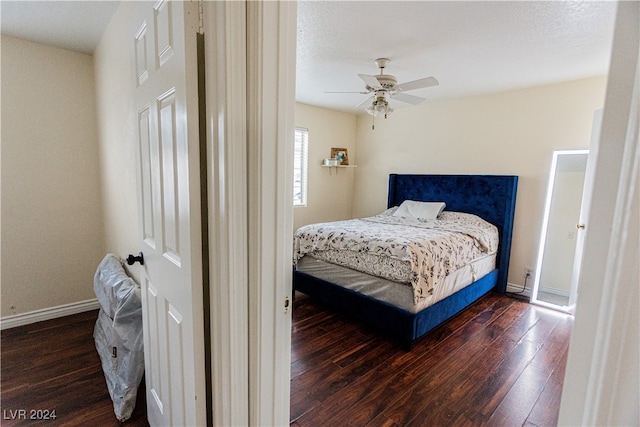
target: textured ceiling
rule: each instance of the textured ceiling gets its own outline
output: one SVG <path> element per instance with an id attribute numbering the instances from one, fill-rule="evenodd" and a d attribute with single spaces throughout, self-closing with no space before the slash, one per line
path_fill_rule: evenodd
<path id="1" fill-rule="evenodd" d="M 300 102 L 349 111 L 367 97 L 359 94 L 326 94 L 325 91 L 361 91 L 365 86 L 356 74 L 378 74 L 374 59 L 384 56 L 392 60 L 384 73 L 395 75 L 400 83 L 434 75 L 440 81 L 440 86 L 409 92 L 414 95 L 428 98 L 426 102 L 540 85 L 606 74 L 608 70 L 616 4 L 612 2 L 538 1 L 459 2 L 337 1 L 300 1 L 298 5 L 297 98 Z M 407 105 L 395 100 L 394 108 Z"/>
<path id="2" fill-rule="evenodd" d="M 326 94 L 325 91 L 362 91 L 365 85 L 356 74 L 378 74 L 374 59 L 381 57 L 391 58 L 385 73 L 395 75 L 400 83 L 434 75 L 440 82 L 439 86 L 409 92 L 425 98 L 428 102 L 546 84 L 606 74 L 608 69 L 616 3 L 607 1 L 413 1 L 303 1 L 298 1 L 298 36 L 296 97 L 299 102 L 352 112 L 367 97 L 359 94 Z M 2 1 L 0 5 L 2 32 L 20 38 L 88 53 L 92 52 L 118 5 L 118 1 Z M 399 101 L 391 101 L 394 108 L 407 106 Z"/>
<path id="3" fill-rule="evenodd" d="M 91 54 L 94 50 L 112 16 L 119 5 L 119 1 L 10 1 L 2 0 L 0 4 L 1 24 L 2 33 L 18 38 L 80 52 Z"/>

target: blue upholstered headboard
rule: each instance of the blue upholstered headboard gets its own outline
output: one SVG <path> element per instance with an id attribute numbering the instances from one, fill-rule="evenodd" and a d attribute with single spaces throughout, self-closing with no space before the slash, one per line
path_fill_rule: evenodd
<path id="1" fill-rule="evenodd" d="M 500 243 L 497 256 L 498 280 L 496 290 L 503 293 L 506 291 L 515 207 L 518 177 L 502 175 L 432 175 L 390 174 L 389 181 L 388 207 L 398 206 L 405 200 L 446 202 L 446 210 L 470 213 L 477 215 L 496 226 L 500 234 Z"/>

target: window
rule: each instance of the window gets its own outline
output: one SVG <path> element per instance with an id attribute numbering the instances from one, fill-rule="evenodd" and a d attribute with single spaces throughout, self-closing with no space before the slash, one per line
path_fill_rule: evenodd
<path id="1" fill-rule="evenodd" d="M 307 202 L 307 173 L 308 163 L 307 159 L 308 143 L 308 129 L 296 127 L 294 130 L 294 174 L 293 197 L 294 206 L 306 206 Z"/>

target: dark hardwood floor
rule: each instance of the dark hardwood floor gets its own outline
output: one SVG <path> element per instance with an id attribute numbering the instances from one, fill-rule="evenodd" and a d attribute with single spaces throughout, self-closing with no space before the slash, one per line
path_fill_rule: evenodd
<path id="1" fill-rule="evenodd" d="M 396 342 L 381 335 L 360 323 L 317 304 L 308 298 L 296 298 L 293 314 L 291 390 L 291 426 L 433 426 L 440 425 L 463 426 L 556 426 L 572 321 L 572 317 L 499 294 L 490 294 L 457 316 L 415 342 L 410 352 L 404 351 Z"/>
<path id="2" fill-rule="evenodd" d="M 116 419 L 98 354 L 95 348 L 92 334 L 98 311 L 93 311 L 5 330 L 1 334 L 1 393 L 0 398 L 2 411 L 1 426 L 126 426 L 130 427 L 147 426 L 144 385 L 139 390 L 136 407 L 130 420 L 123 424 Z M 51 419 L 51 411 L 55 411 L 55 419 Z"/>
<path id="3" fill-rule="evenodd" d="M 296 298 L 293 314 L 291 382 L 291 417 L 293 426 L 433 426 L 437 425 L 548 426 L 556 424 L 572 319 L 567 316 L 498 294 L 491 294 L 417 341 L 408 353 L 394 341 L 360 323 L 326 308 L 307 298 Z M 89 312 L 2 331 L 1 338 L 1 426 L 147 426 L 143 388 L 139 390 L 137 406 L 131 418 L 124 425 L 116 421 L 92 335 L 97 312 Z M 23 420 L 20 410 L 24 410 L 28 419 L 32 411 L 55 411 L 55 420 Z"/>

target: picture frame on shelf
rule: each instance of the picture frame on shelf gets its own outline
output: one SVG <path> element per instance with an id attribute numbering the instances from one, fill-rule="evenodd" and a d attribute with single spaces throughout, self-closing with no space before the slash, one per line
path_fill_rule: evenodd
<path id="1" fill-rule="evenodd" d="M 348 155 L 348 151 L 346 148 L 342 148 L 332 147 L 331 150 L 331 157 L 337 159 L 340 165 L 343 166 L 349 165 Z"/>

